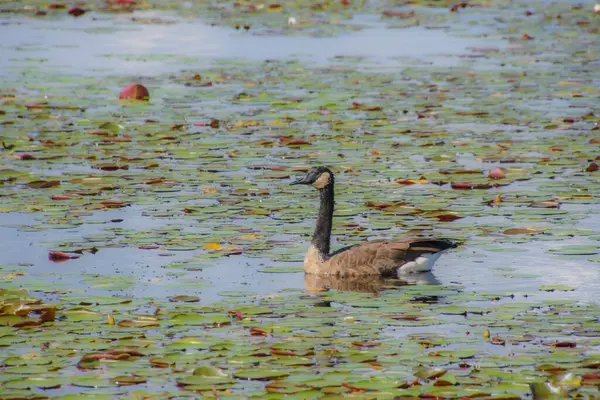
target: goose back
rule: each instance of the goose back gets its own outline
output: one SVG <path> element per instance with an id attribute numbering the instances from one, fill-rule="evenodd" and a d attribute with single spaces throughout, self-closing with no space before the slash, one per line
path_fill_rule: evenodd
<path id="1" fill-rule="evenodd" d="M 377 275 L 386 277 L 397 276 L 403 266 L 412 266 L 423 257 L 429 257 L 433 254 L 432 264 L 439 254 L 449 248 L 455 247 L 454 243 L 447 240 L 417 239 L 406 239 L 404 240 L 376 240 L 343 249 L 335 253 L 326 259 L 320 258 L 318 251 L 311 246 L 305 258 L 305 271 L 310 274 L 323 274 L 344 277 L 372 275 Z M 419 272 L 424 270 L 416 270 L 413 272 Z"/>

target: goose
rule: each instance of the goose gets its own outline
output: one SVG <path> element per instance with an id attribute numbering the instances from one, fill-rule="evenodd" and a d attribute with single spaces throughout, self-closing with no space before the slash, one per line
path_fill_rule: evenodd
<path id="1" fill-rule="evenodd" d="M 291 185 L 311 185 L 319 191 L 320 197 L 320 206 L 312 240 L 304 259 L 304 269 L 306 274 L 343 277 L 371 276 L 390 277 L 430 271 L 433 265 L 443 252 L 452 248 L 457 247 L 458 243 L 447 239 L 439 239 L 417 238 L 394 240 L 375 240 L 344 248 L 330 254 L 330 244 L 334 206 L 334 175 L 331 170 L 323 166 L 310 168 L 304 177 L 291 182 Z"/>

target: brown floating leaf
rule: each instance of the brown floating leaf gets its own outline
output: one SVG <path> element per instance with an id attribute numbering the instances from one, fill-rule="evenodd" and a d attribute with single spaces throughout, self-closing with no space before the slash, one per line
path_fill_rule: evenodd
<path id="1" fill-rule="evenodd" d="M 559 348 L 573 348 L 577 347 L 577 344 L 574 342 L 570 342 L 564 341 L 562 342 L 557 342 L 553 344 L 552 343 L 552 347 Z"/>
<path id="2" fill-rule="evenodd" d="M 67 200 L 71 199 L 71 197 L 66 195 L 54 195 L 50 197 L 52 198 L 50 199 L 55 200 Z"/>
<path id="3" fill-rule="evenodd" d="M 534 227 L 521 227 L 517 228 L 511 228 L 507 229 L 502 233 L 508 235 L 529 234 L 535 234 L 543 232 Z"/>
<path id="4" fill-rule="evenodd" d="M 50 261 L 57 262 L 62 262 L 71 259 L 76 259 L 80 257 L 77 255 L 71 255 L 63 252 L 57 251 L 50 251 L 48 254 L 48 258 Z"/>
<path id="5" fill-rule="evenodd" d="M 38 159 L 36 157 L 32 155 L 27 153 L 24 153 L 20 155 L 20 159 L 23 160 L 34 160 Z"/>
<path id="6" fill-rule="evenodd" d="M 263 329 L 255 327 L 254 327 L 250 329 L 250 334 L 253 336 L 268 336 L 268 332 Z"/>
<path id="7" fill-rule="evenodd" d="M 311 143 L 303 139 L 298 139 L 291 136 L 283 136 L 279 138 L 280 144 L 283 146 L 288 146 L 292 147 L 305 146 L 312 145 Z"/>
<path id="8" fill-rule="evenodd" d="M 594 386 L 600 385 L 600 373 L 590 373 L 588 374 L 583 374 L 581 377 L 583 381 L 582 384 L 588 386 Z"/>
<path id="9" fill-rule="evenodd" d="M 438 221 L 445 222 L 451 222 L 458 219 L 463 218 L 463 216 L 451 213 L 444 213 L 442 214 L 437 214 L 432 217 L 436 218 Z"/>
<path id="10" fill-rule="evenodd" d="M 431 182 L 423 177 L 421 177 L 417 180 L 411 179 L 404 179 L 400 178 L 395 181 L 395 183 L 400 184 L 408 185 L 419 184 L 427 184 Z"/>
<path id="11" fill-rule="evenodd" d="M 490 342 L 491 344 L 504 346 L 506 342 L 505 339 L 502 338 L 498 336 L 493 336 L 495 337 L 490 338 Z"/>
<path id="12" fill-rule="evenodd" d="M 106 171 L 115 171 L 120 169 L 124 170 L 128 170 L 129 166 L 125 164 L 126 165 L 113 164 L 108 163 L 104 164 L 99 164 L 93 165 L 93 168 L 100 169 Z"/>
<path id="13" fill-rule="evenodd" d="M 150 363 L 153 367 L 158 368 L 167 368 L 170 366 L 169 362 L 166 361 L 158 358 L 154 358 L 150 360 Z"/>
<path id="14" fill-rule="evenodd" d="M 55 187 L 60 185 L 60 181 L 56 180 L 49 181 L 39 180 L 37 181 L 33 181 L 26 184 L 26 186 L 33 188 L 39 189 L 40 188 L 46 188 Z"/>

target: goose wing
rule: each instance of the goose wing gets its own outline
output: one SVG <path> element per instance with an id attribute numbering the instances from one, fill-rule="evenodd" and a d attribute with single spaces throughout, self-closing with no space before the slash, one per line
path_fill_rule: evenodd
<path id="1" fill-rule="evenodd" d="M 396 276 L 398 268 L 407 263 L 413 261 L 422 254 L 438 253 L 449 248 L 456 247 L 456 243 L 448 240 L 416 239 L 406 239 L 404 240 L 380 240 L 370 241 L 363 244 L 350 247 L 334 253 L 328 261 L 330 266 L 330 274 L 341 276 L 378 275 L 387 276 Z"/>

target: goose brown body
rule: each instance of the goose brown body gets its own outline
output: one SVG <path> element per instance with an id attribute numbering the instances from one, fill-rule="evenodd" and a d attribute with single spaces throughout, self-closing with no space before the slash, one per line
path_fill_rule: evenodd
<path id="1" fill-rule="evenodd" d="M 325 167 L 315 167 L 310 169 L 305 177 L 291 184 L 310 184 L 320 191 L 321 202 L 317 222 L 311 245 L 304 259 L 304 271 L 309 274 L 344 277 L 371 276 L 397 276 L 405 273 L 422 272 L 428 271 L 443 251 L 455 247 L 457 243 L 444 239 L 431 239 L 423 238 L 392 240 L 376 240 L 342 249 L 329 255 L 334 199 L 334 180 L 333 173 Z"/>

